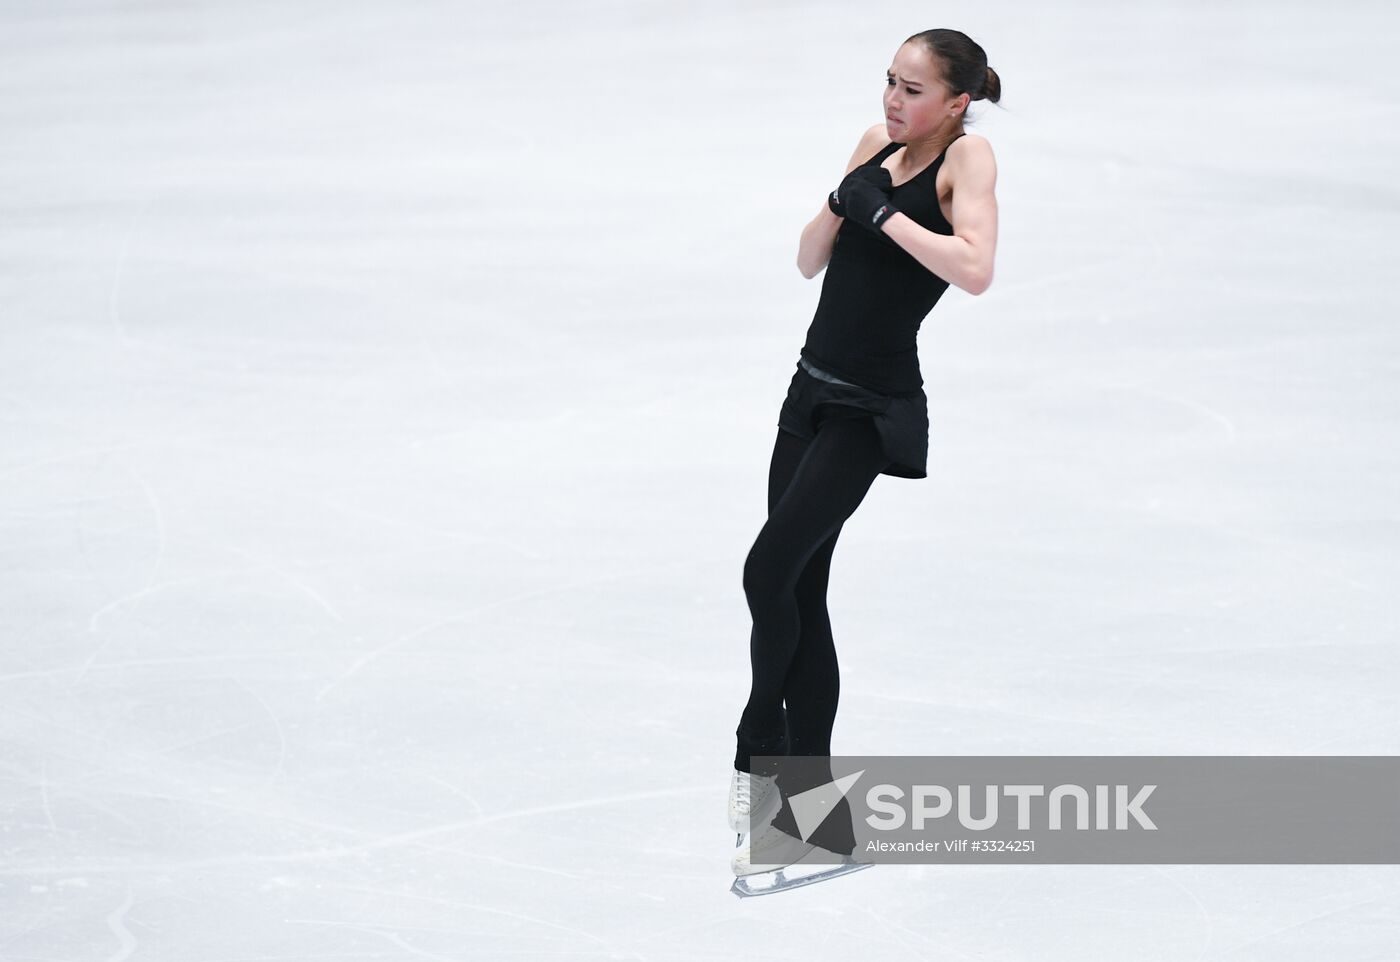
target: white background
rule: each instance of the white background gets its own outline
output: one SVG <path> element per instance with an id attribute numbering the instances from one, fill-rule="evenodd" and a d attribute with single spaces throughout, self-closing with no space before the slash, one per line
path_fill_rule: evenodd
<path id="1" fill-rule="evenodd" d="M 950 25 L 981 41 L 1004 83 L 1003 104 L 972 109 L 998 156 L 1001 237 L 994 286 L 979 298 L 951 289 L 923 326 L 920 348 L 933 425 L 928 480 L 879 479 L 841 537 L 829 592 L 844 685 L 833 750 L 840 754 L 1397 754 L 1398 354 L 1393 263 L 1400 92 L 1393 7 L 1378 3 L 612 3 L 5 2 L 0 14 L 0 958 L 17 962 L 374 959 L 1390 959 L 1400 938 L 1400 870 L 1393 866 L 886 866 L 781 896 L 743 901 L 730 896 L 725 796 L 749 668 L 741 564 L 761 524 L 776 416 L 820 288 L 794 268 L 798 237 L 880 110 L 884 71 L 906 35 Z"/>

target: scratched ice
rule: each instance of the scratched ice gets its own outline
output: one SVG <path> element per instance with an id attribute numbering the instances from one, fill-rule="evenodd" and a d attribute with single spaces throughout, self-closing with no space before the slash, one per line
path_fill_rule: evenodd
<path id="1" fill-rule="evenodd" d="M 903 36 L 952 25 L 982 41 L 1004 82 L 1003 108 L 973 105 L 1000 161 L 1001 240 L 996 281 L 984 297 L 951 290 L 920 334 L 933 423 L 929 480 L 880 479 L 841 538 L 830 591 L 844 681 L 834 748 L 842 754 L 1396 754 L 1398 307 L 1391 254 L 1399 220 L 1395 11 L 1375 4 L 915 4 L 367 3 L 118 4 L 79 0 L 0 9 L 0 928 L 5 960 L 536 959 L 1383 959 L 1400 940 L 1400 875 L 1393 866 L 887 866 L 766 900 L 731 897 L 724 804 L 734 726 L 748 687 L 742 561 L 760 525 L 777 410 L 820 288 L 795 270 L 796 241 L 879 108 L 884 69 Z"/>

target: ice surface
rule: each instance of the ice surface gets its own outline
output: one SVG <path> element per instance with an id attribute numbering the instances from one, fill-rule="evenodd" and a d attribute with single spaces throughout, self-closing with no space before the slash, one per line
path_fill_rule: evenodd
<path id="1" fill-rule="evenodd" d="M 905 35 L 946 24 L 978 38 L 1004 81 L 1003 107 L 973 107 L 998 156 L 1001 236 L 995 284 L 981 297 L 951 290 L 924 325 L 920 346 L 933 423 L 929 480 L 880 479 L 841 537 L 829 596 L 844 678 L 834 750 L 843 754 L 1396 754 L 1400 540 L 1396 295 L 1400 89 L 1393 7 L 1375 3 L 588 3 L 10 2 L 0 6 L 0 958 L 7 960 L 616 959 L 1391 959 L 1400 940 L 1400 870 L 1392 866 L 891 866 L 764 900 L 732 897 L 724 793 L 748 677 L 742 561 L 763 519 L 767 462 L 780 402 L 820 288 L 794 269 L 797 238 L 879 111 L 884 69 Z"/>

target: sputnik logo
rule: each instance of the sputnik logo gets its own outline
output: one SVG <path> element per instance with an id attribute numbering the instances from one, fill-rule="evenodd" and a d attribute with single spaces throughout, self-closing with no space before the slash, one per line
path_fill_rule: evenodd
<path id="1" fill-rule="evenodd" d="M 803 842 L 807 841 L 856 782 L 866 771 L 862 770 L 794 795 L 786 796 Z"/>

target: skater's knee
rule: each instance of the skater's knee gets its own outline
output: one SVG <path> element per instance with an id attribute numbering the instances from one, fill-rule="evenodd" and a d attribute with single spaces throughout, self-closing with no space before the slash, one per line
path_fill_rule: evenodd
<path id="1" fill-rule="evenodd" d="M 743 589 L 751 605 L 756 603 L 760 605 L 792 590 L 788 583 L 791 579 L 771 553 L 757 543 L 746 558 L 743 571 Z"/>
<path id="2" fill-rule="evenodd" d="M 767 581 L 762 558 L 755 553 L 756 549 L 750 551 L 745 560 L 742 578 L 743 589 L 750 602 L 765 593 Z"/>

